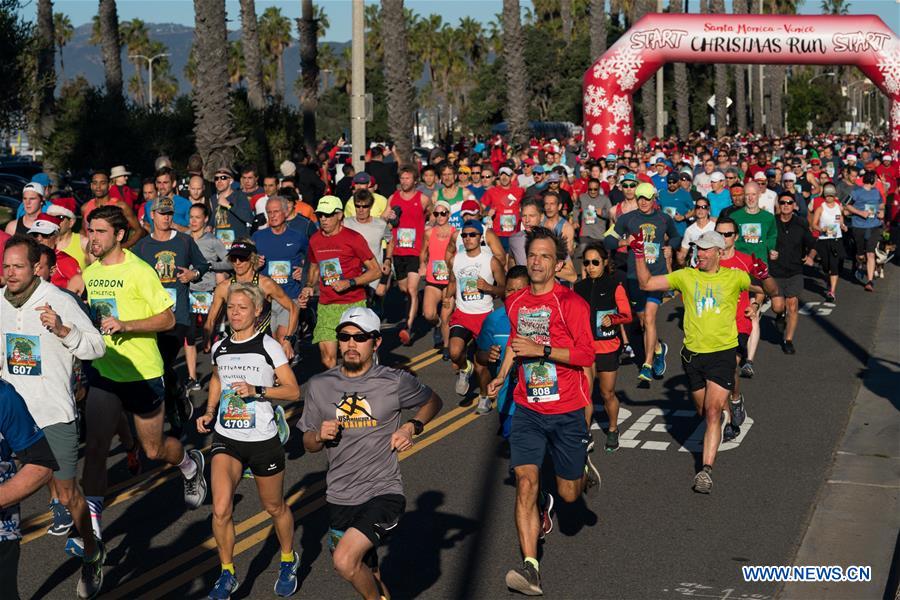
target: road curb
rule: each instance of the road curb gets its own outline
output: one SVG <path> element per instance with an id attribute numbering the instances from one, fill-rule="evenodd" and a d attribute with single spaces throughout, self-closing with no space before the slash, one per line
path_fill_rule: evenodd
<path id="1" fill-rule="evenodd" d="M 832 465 L 817 499 L 816 506 L 792 564 L 798 566 L 871 566 L 871 582 L 786 582 L 777 595 L 785 600 L 864 598 L 894 598 L 898 592 L 897 569 L 900 523 L 900 384 L 900 345 L 898 339 L 900 324 L 900 269 L 889 265 L 886 278 L 880 281 L 876 293 L 888 294 L 878 317 L 878 326 L 863 378 L 850 412 L 849 421 L 835 452 Z"/>

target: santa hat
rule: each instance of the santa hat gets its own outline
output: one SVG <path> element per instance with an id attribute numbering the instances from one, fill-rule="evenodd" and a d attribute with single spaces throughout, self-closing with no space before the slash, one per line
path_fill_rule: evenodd
<path id="1" fill-rule="evenodd" d="M 47 214 L 50 215 L 75 219 L 76 201 L 74 197 L 58 197 L 52 199 L 52 203 L 47 210 Z"/>

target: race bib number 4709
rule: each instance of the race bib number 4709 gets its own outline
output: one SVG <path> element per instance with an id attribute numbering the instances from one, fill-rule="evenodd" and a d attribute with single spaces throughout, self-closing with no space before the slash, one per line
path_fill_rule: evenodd
<path id="1" fill-rule="evenodd" d="M 247 430 L 254 429 L 256 424 L 256 407 L 254 402 L 246 402 L 232 389 L 223 390 L 219 405 L 219 423 L 224 429 L 235 430 Z"/>

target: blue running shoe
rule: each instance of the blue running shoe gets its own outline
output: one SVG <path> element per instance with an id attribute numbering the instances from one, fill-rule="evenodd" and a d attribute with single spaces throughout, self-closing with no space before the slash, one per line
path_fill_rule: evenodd
<path id="1" fill-rule="evenodd" d="M 50 504 L 50 509 L 53 517 L 52 525 L 48 528 L 47 533 L 54 536 L 62 536 L 67 535 L 74 525 L 72 517 L 67 508 L 61 504 L 58 500 L 52 500 Z"/>
<path id="2" fill-rule="evenodd" d="M 223 570 L 208 596 L 209 600 L 229 600 L 231 596 L 239 587 L 239 583 L 235 575 L 229 571 Z"/>
<path id="3" fill-rule="evenodd" d="M 664 342 L 660 341 L 660 351 L 654 354 L 653 363 L 653 375 L 656 377 L 663 377 L 666 371 L 666 360 L 668 349 L 668 345 Z"/>
<path id="4" fill-rule="evenodd" d="M 281 405 L 277 405 L 274 409 L 275 422 L 277 427 L 278 435 L 282 446 L 284 446 L 288 441 L 290 437 L 290 429 L 286 421 L 286 417 L 284 409 Z"/>
<path id="5" fill-rule="evenodd" d="M 638 377 L 639 381 L 644 382 L 650 382 L 653 380 L 653 376 L 652 367 L 647 364 L 643 364 L 639 372 Z"/>
<path id="6" fill-rule="evenodd" d="M 293 554 L 294 558 L 292 562 L 280 562 L 279 575 L 274 587 L 275 594 L 282 597 L 287 597 L 292 595 L 297 591 L 298 582 L 296 574 L 300 563 L 300 557 L 295 551 Z"/>
<path id="7" fill-rule="evenodd" d="M 81 559 L 84 555 L 84 545 L 82 537 L 71 537 L 67 539 L 65 546 L 65 552 L 70 556 Z"/>

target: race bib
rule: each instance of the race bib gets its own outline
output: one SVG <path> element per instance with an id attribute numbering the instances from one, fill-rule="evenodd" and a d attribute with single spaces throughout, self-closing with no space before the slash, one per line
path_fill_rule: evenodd
<path id="1" fill-rule="evenodd" d="M 645 259 L 647 264 L 654 264 L 657 260 L 659 256 L 659 251 L 660 247 L 659 243 L 651 242 L 645 242 Z"/>
<path id="2" fill-rule="evenodd" d="M 838 224 L 832 224 L 827 226 L 826 227 L 824 232 L 826 237 L 834 238 L 838 237 L 840 229 Z"/>
<path id="3" fill-rule="evenodd" d="M 876 218 L 878 210 L 878 205 L 874 204 L 865 204 L 864 206 L 864 210 L 869 212 L 872 214 L 872 218 Z"/>
<path id="4" fill-rule="evenodd" d="M 39 336 L 26 335 L 15 333 L 6 333 L 6 345 L 7 367 L 9 372 L 15 375 L 36 376 L 41 375 L 41 359 L 40 340 Z"/>
<path id="5" fill-rule="evenodd" d="M 560 400 L 557 373 L 555 363 L 542 360 L 527 362 L 523 364 L 526 392 L 526 402 L 533 403 L 554 402 Z"/>
<path id="6" fill-rule="evenodd" d="M 752 244 L 756 244 L 760 243 L 762 232 L 761 224 L 757 223 L 745 223 L 741 225 L 741 235 L 745 243 Z"/>
<path id="7" fill-rule="evenodd" d="M 499 220 L 501 232 L 505 232 L 507 233 L 515 231 L 516 220 L 516 216 L 513 214 L 502 214 Z"/>
<path id="8" fill-rule="evenodd" d="M 602 321 L 605 316 L 618 314 L 618 310 L 612 309 L 614 310 L 599 310 L 596 312 L 595 323 L 595 334 L 597 338 L 610 338 L 616 335 L 615 329 L 607 329 L 602 325 Z"/>
<path id="9" fill-rule="evenodd" d="M 119 315 L 117 307 L 117 302 L 115 298 L 102 298 L 98 299 L 90 299 L 90 305 L 95 324 L 99 326 L 99 323 L 106 317 L 112 317 L 118 319 Z"/>
<path id="10" fill-rule="evenodd" d="M 219 406 L 219 423 L 224 429 L 233 430 L 247 430 L 254 429 L 256 424 L 256 411 L 255 402 L 245 402 L 233 389 L 226 389 L 222 391 Z"/>
<path id="11" fill-rule="evenodd" d="M 588 205 L 585 209 L 583 216 L 583 224 L 588 225 L 592 225 L 596 223 L 597 219 L 597 215 L 596 208 L 592 205 Z"/>
<path id="12" fill-rule="evenodd" d="M 270 261 L 268 264 L 268 273 L 270 278 L 276 283 L 280 285 L 286 285 L 289 281 L 291 273 L 291 265 L 290 261 Z"/>
<path id="13" fill-rule="evenodd" d="M 196 292 L 190 292 L 189 296 L 190 300 L 191 312 L 195 314 L 208 314 L 212 300 L 212 292 L 194 291 Z"/>
<path id="14" fill-rule="evenodd" d="M 477 278 L 463 278 L 459 280 L 462 301 L 476 301 L 483 298 L 483 293 L 477 287 Z"/>
<path id="15" fill-rule="evenodd" d="M 433 260 L 431 263 L 431 273 L 435 281 L 442 282 L 449 282 L 449 270 L 445 260 Z"/>
<path id="16" fill-rule="evenodd" d="M 675 207 L 663 207 L 663 212 L 669 216 L 674 219 L 677 213 L 677 211 Z"/>
<path id="17" fill-rule="evenodd" d="M 331 258 L 323 261 L 319 263 L 320 277 L 322 283 L 327 286 L 331 286 L 342 278 L 342 270 L 339 258 Z"/>
<path id="18" fill-rule="evenodd" d="M 217 229 L 215 233 L 216 237 L 222 242 L 227 251 L 231 246 L 235 239 L 235 234 L 233 229 Z"/>
<path id="19" fill-rule="evenodd" d="M 413 228 L 399 228 L 397 231 L 397 244 L 399 248 L 405 248 L 410 249 L 415 247 L 416 235 L 416 230 Z"/>

